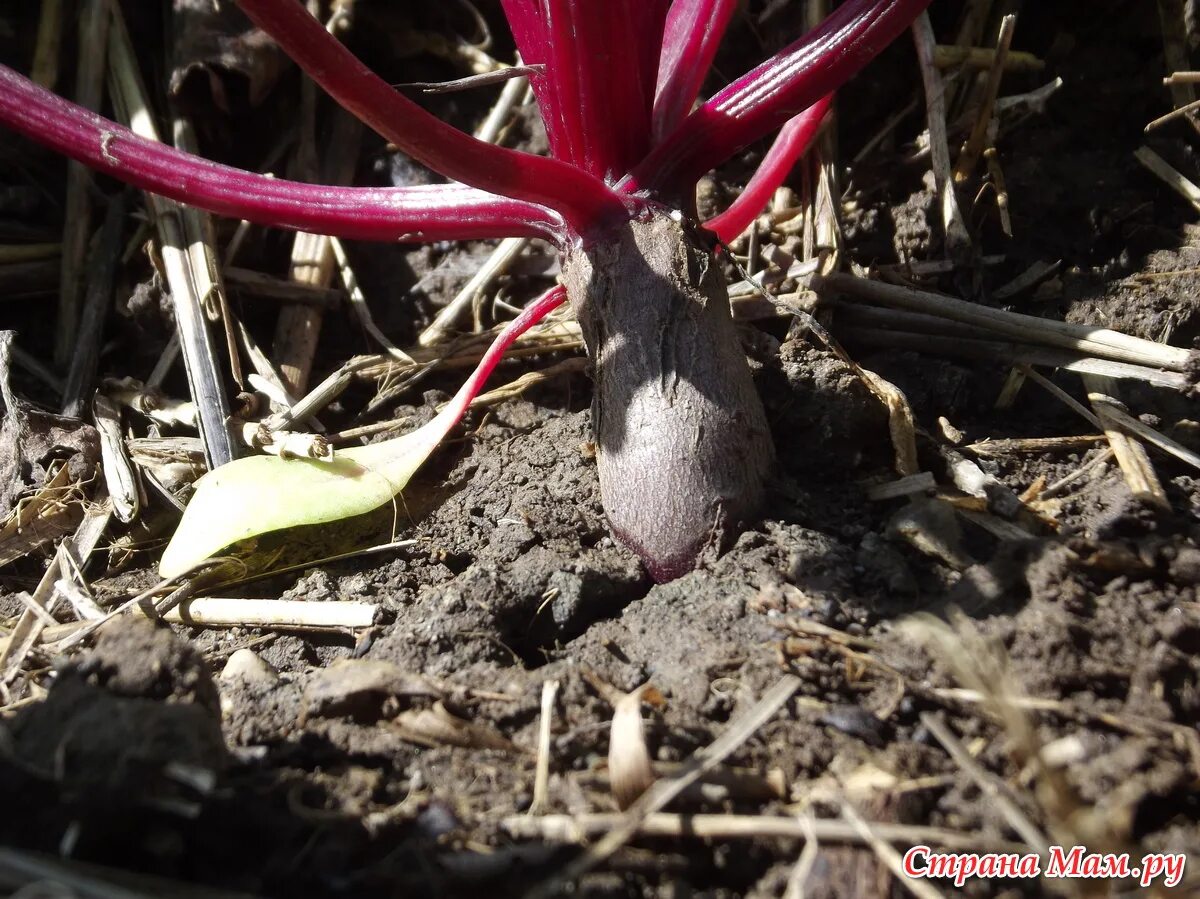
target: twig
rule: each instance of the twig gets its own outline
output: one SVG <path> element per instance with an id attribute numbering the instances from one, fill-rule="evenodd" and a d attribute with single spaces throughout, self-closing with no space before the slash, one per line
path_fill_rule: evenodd
<path id="1" fill-rule="evenodd" d="M 794 817 L 726 814 L 679 814 L 658 812 L 647 815 L 638 825 L 636 836 L 722 840 L 745 839 L 808 839 L 809 832 L 824 843 L 863 845 L 866 841 L 860 830 L 843 820 L 813 819 L 807 822 Z M 625 821 L 627 814 L 594 813 L 581 815 L 511 816 L 502 820 L 501 827 L 513 839 L 534 839 L 560 843 L 579 844 L 611 831 Z M 1026 848 L 1021 844 L 993 840 L 978 834 L 926 826 L 877 823 L 871 826 L 876 837 L 898 845 L 928 844 L 954 851 L 1022 851 Z"/>
<path id="2" fill-rule="evenodd" d="M 1160 156 L 1148 147 L 1143 146 L 1134 151 L 1134 156 L 1144 167 L 1173 189 L 1196 209 L 1200 212 L 1200 188 L 1172 166 Z"/>
<path id="3" fill-rule="evenodd" d="M 1000 782 L 977 762 L 938 716 L 925 712 L 920 715 L 921 722 L 929 730 L 955 762 L 992 802 L 1005 820 L 1022 839 L 1039 854 L 1048 853 L 1049 841 L 1011 798 Z"/>
<path id="4" fill-rule="evenodd" d="M 541 697 L 541 708 L 538 733 L 537 756 L 533 794 L 533 798 L 528 811 L 528 815 L 540 815 L 548 805 L 553 716 L 555 699 L 560 686 L 560 681 L 551 679 L 543 683 Z"/>
<path id="5" fill-rule="evenodd" d="M 1188 116 L 1200 109 L 1200 100 L 1194 100 L 1150 121 L 1144 128 L 1144 132 L 1148 133 L 1179 118 Z"/>
<path id="6" fill-rule="evenodd" d="M 1179 372 L 1187 372 L 1195 355 L 1194 351 L 1168 346 L 1108 329 L 1044 319 L 970 303 L 956 298 L 903 286 L 891 285 L 843 274 L 832 274 L 814 279 L 814 289 L 829 288 L 884 304 L 934 315 L 988 329 L 1012 338 L 1075 350 L 1081 353 L 1133 364 Z"/>
<path id="7" fill-rule="evenodd" d="M 961 47 L 945 45 L 937 45 L 934 50 L 933 59 L 934 65 L 941 69 L 963 66 L 978 69 L 992 69 L 996 64 L 996 60 L 999 55 L 999 49 L 975 47 Z M 1032 53 L 1017 51 L 1006 54 L 1002 64 L 1003 70 L 1013 72 L 1041 72 L 1045 67 L 1045 62 Z"/>
<path id="8" fill-rule="evenodd" d="M 48 89 L 53 89 L 58 78 L 62 38 L 63 0 L 42 0 L 34 57 L 30 72 L 30 79 Z"/>
<path id="9" fill-rule="evenodd" d="M 1071 484 L 1109 461 L 1114 455 L 1111 446 L 1107 446 L 1095 457 L 1074 471 L 1048 486 L 1040 493 L 1039 498 L 1048 498 L 1055 495 Z"/>
<path id="10" fill-rule="evenodd" d="M 804 846 L 789 876 L 783 899 L 804 899 L 804 886 L 814 869 L 820 853 L 820 842 L 816 828 L 817 821 L 808 813 L 798 819 L 804 831 Z"/>
<path id="11" fill-rule="evenodd" d="M 899 883 L 920 899 L 940 899 L 942 894 L 928 882 L 907 876 L 901 856 L 880 834 L 879 826 L 868 824 L 853 807 L 848 800 L 843 800 L 841 805 L 842 815 L 846 820 L 861 836 L 863 840 L 885 864 Z"/>
<path id="12" fill-rule="evenodd" d="M 94 388 L 103 336 L 104 323 L 111 304 L 113 285 L 120 248 L 121 234 L 125 212 L 124 193 L 111 198 L 92 256 L 87 287 L 73 355 L 71 357 L 64 389 L 62 415 L 79 418 L 87 407 L 88 396 Z"/>
<path id="13" fill-rule="evenodd" d="M 923 12 L 913 23 L 912 30 L 925 92 L 931 164 L 941 207 L 941 215 L 945 234 L 947 257 L 958 263 L 965 261 L 971 242 L 954 189 L 946 127 L 946 103 L 944 83 L 934 61 L 936 41 L 928 12 Z"/>
<path id="14" fill-rule="evenodd" d="M 953 179 L 956 184 L 965 182 L 973 170 L 985 146 L 997 96 L 1007 60 L 1016 23 L 1016 15 L 1007 15 L 1002 20 L 995 53 L 990 68 L 982 102 L 971 132 L 961 149 L 954 171 Z"/>
<path id="15" fill-rule="evenodd" d="M 193 626 L 212 627 L 251 627 L 313 629 L 338 629 L 368 627 L 374 623 L 379 609 L 377 604 L 349 601 L 328 601 L 316 602 L 299 600 L 202 597 L 185 600 L 175 609 L 163 615 L 165 621 Z"/>
<path id="16" fill-rule="evenodd" d="M 79 300 L 83 284 L 83 270 L 91 228 L 92 207 L 89 194 L 92 182 L 90 171 L 79 162 L 69 162 L 65 202 L 58 312 L 54 359 L 61 368 L 69 361 L 73 352 L 79 323 Z M 95 112 L 99 111 L 103 95 L 107 40 L 110 25 L 109 0 L 87 0 L 79 17 L 80 57 L 76 75 L 75 102 Z"/>
<path id="17" fill-rule="evenodd" d="M 137 516 L 140 509 L 139 489 L 133 467 L 128 457 L 121 428 L 119 407 L 103 393 L 96 393 L 92 402 L 93 418 L 100 435 L 103 473 L 116 516 L 122 523 L 131 523 Z"/>
<path id="18" fill-rule="evenodd" d="M 320 334 L 323 311 L 319 308 L 295 305 L 281 311 L 276 327 L 274 349 L 280 372 L 289 391 L 299 395 L 307 388 Z M 344 184 L 352 179 L 363 129 L 355 117 L 339 109 L 333 116 L 334 125 L 325 150 L 322 177 L 326 184 Z M 335 267 L 335 259 L 329 237 L 301 232 L 295 235 L 289 271 L 290 281 L 326 288 L 331 282 Z M 315 97 L 316 86 L 306 78 L 303 85 L 307 96 Z"/>
<path id="19" fill-rule="evenodd" d="M 401 350 L 378 328 L 366 299 L 358 283 L 342 243 L 336 238 L 330 238 L 330 245 L 333 251 L 339 275 L 352 307 L 362 326 L 385 350 L 388 354 L 401 363 L 415 364 L 412 358 Z"/>
<path id="20" fill-rule="evenodd" d="M 610 857 L 633 837 L 651 814 L 659 811 L 708 771 L 719 764 L 763 726 L 790 698 L 800 685 L 800 679 L 793 675 L 786 675 L 760 699 L 756 705 L 734 722 L 713 743 L 697 751 L 674 775 L 658 779 L 625 813 L 605 835 L 559 873 L 536 887 L 528 895 L 529 899 L 543 899 L 556 894 L 560 887 L 574 881 Z"/>
<path id="21" fill-rule="evenodd" d="M 963 449 L 977 456 L 996 457 L 1014 453 L 1040 453 L 1056 451 L 1070 451 L 1090 447 L 1096 443 L 1105 439 L 1104 435 L 1080 435 L 1059 437 L 1007 439 L 989 439 L 967 445 Z"/>
<path id="22" fill-rule="evenodd" d="M 0 687 L 11 684 L 32 647 L 38 642 L 43 626 L 41 619 L 27 610 L 19 619 L 11 634 L 0 650 Z M 110 524 L 111 508 L 106 497 L 100 496 L 89 508 L 74 534 L 73 541 L 80 564 L 84 564 Z M 49 564 L 33 595 L 34 601 L 43 608 L 50 609 L 56 595 L 55 584 L 64 573 L 60 567 L 60 556 L 56 555 Z"/>
<path id="23" fill-rule="evenodd" d="M 418 345 L 426 347 L 436 345 L 445 341 L 458 320 L 471 305 L 477 295 L 486 289 L 498 276 L 504 273 L 529 242 L 527 238 L 504 238 L 466 284 L 445 307 L 438 312 L 433 321 L 418 338 Z"/>
<path id="24" fill-rule="evenodd" d="M 1166 509 L 1170 509 L 1170 504 L 1151 462 L 1145 448 L 1137 439 L 1126 434 L 1114 414 L 1126 411 L 1118 397 L 1115 383 L 1109 379 L 1094 375 L 1084 375 L 1084 381 L 1092 407 L 1105 429 L 1105 433 L 1114 452 L 1127 484 L 1133 496 L 1149 504 Z"/>
<path id="25" fill-rule="evenodd" d="M 1195 468 L 1200 468 L 1200 455 L 1166 436 L 1142 422 L 1117 405 L 1108 402 L 1104 409 L 1104 415 L 1110 424 L 1114 424 L 1131 435 L 1153 445 Z"/>
<path id="26" fill-rule="evenodd" d="M 502 90 L 496 103 L 474 135 L 479 140 L 490 143 L 498 143 L 514 107 L 518 105 L 528 90 L 528 78 L 521 77 L 507 82 Z"/>

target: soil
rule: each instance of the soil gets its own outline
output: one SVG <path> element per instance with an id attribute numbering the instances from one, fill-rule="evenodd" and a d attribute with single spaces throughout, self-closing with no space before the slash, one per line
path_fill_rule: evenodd
<path id="1" fill-rule="evenodd" d="M 932 498 L 871 500 L 870 486 L 894 479 L 887 413 L 852 369 L 801 326 L 740 326 L 778 454 L 765 515 L 723 554 L 673 582 L 654 584 L 635 555 L 612 538 L 601 509 L 586 378 L 555 381 L 484 413 L 420 475 L 401 534 L 418 542 L 391 554 L 337 562 L 253 586 L 258 595 L 379 602 L 381 623 L 353 636 L 174 628 L 121 618 L 72 657 L 46 660 L 48 693 L 0 716 L 0 843 L 243 894 L 274 896 L 519 895 L 561 871 L 578 847 L 512 836 L 505 819 L 531 811 L 543 686 L 555 681 L 548 802 L 540 812 L 579 815 L 617 810 L 606 776 L 612 692 L 653 685 L 664 702 L 643 705 L 648 747 L 661 773 L 709 744 L 789 671 L 801 679 L 794 697 L 730 757 L 739 778 L 712 779 L 674 802 L 671 811 L 839 817 L 843 798 L 871 822 L 933 826 L 975 836 L 980 847 L 1023 842 L 994 798 L 941 746 L 927 715 L 944 722 L 997 786 L 1049 841 L 1105 851 L 1200 853 L 1200 475 L 1173 457 L 1153 455 L 1171 510 L 1136 502 L 1114 463 L 1095 466 L 1034 521 L 1004 499 L 1068 475 L 1096 457 L 1101 445 L 1029 454 L 972 452 L 976 440 L 1089 434 L 1090 426 L 1030 382 L 1007 409 L 995 405 L 1008 369 L 844 342 L 853 359 L 901 388 L 915 412 L 920 463 L 944 485 L 964 459 L 990 477 L 988 509 L 1026 534 L 1000 536 Z M 986 198 L 970 211 L 978 247 L 1006 261 L 982 269 L 979 301 L 1036 262 L 1062 261 L 1054 276 L 1009 301 L 1018 311 L 1114 327 L 1181 346 L 1200 347 L 1195 211 L 1133 161 L 1146 120 L 1170 109 L 1155 4 L 1101 0 L 1082 18 L 1055 4 L 1026 4 L 1013 47 L 1045 58 L 1045 72 L 1006 79 L 1004 94 L 1065 80 L 1044 111 L 1003 132 L 999 146 L 1015 236 L 1005 239 Z M 782 896 L 801 846 L 781 838 L 713 840 L 687 836 L 635 840 L 575 885 L 581 896 Z M 942 233 L 923 158 L 910 159 L 919 112 L 854 169 L 846 254 L 861 265 L 942 258 Z M 417 323 L 471 272 L 481 249 L 355 247 L 369 296 L 398 298 L 378 319 L 403 346 Z M 916 85 L 911 49 L 904 41 L 843 93 L 839 158 L 851 159 Z M 804 887 L 808 896 L 903 895 L 872 849 L 822 842 Z M 1123 381 L 1128 408 L 1181 443 L 1200 449 L 1195 398 Z M 1152 146 L 1194 179 L 1196 136 L 1179 122 L 1154 136 Z M 362 338 L 343 315 L 328 316 L 321 373 L 362 348 Z M 0 614 L 14 618 L 39 569 L 29 561 L 7 574 Z M 1043 895 L 1051 882 L 982 880 L 963 888 L 968 895 Z M 763 52 L 743 23 L 717 67 L 736 72 Z M 50 332 L 30 312 L 4 307 L 24 346 L 43 347 Z M 450 377 L 389 411 L 419 419 L 455 385 Z M 96 577 L 97 592 L 125 590 L 153 579 L 146 570 Z M 761 147 L 733 163 L 709 186 L 718 194 L 736 184 Z M 109 374 L 143 371 L 145 358 L 116 352 L 101 363 Z M 48 184 L 55 163 L 34 153 L 39 165 L 11 187 Z M 54 213 L 26 197 L 32 211 L 3 213 L 42 228 Z M 1086 403 L 1078 377 L 1061 371 L 1053 381 Z M 950 4 L 934 4 L 935 24 L 946 35 Z M 342 398 L 347 417 L 367 395 Z M 147 894 L 183 895 L 165 881 Z M 514 289 L 545 274 L 514 274 Z M 270 262 L 274 238 L 256 248 Z"/>

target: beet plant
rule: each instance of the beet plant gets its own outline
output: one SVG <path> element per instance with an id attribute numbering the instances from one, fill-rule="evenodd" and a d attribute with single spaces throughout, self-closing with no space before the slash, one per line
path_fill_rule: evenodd
<path id="1" fill-rule="evenodd" d="M 203 478 L 161 568 L 168 576 L 234 541 L 306 521 L 326 521 L 389 501 L 463 412 L 508 343 L 566 299 L 575 310 L 594 369 L 593 424 L 603 505 L 614 533 L 639 554 L 656 580 L 669 579 L 693 567 L 701 552 L 751 519 L 761 502 L 774 455 L 768 424 L 732 323 L 728 296 L 713 249 L 744 231 L 817 131 L 832 93 L 908 27 L 930 0 L 847 0 L 820 25 L 698 105 L 697 96 L 738 0 L 501 0 L 543 117 L 550 147 L 549 158 L 485 144 L 447 125 L 376 77 L 295 0 L 238 0 L 245 13 L 333 98 L 401 150 L 457 184 L 390 189 L 328 187 L 286 182 L 226 167 L 147 140 L 40 88 L 11 70 L 0 68 L 0 123 L 75 159 L 145 190 L 222 215 L 345 238 L 410 241 L 531 236 L 548 240 L 563 254 L 562 283 L 508 326 L 450 408 L 418 435 L 339 453 L 341 461 L 243 459 L 220 468 Z M 698 179 L 744 147 L 783 129 L 740 200 L 706 226 L 696 221 L 694 195 Z M 291 501 L 288 478 L 298 476 L 309 507 L 304 514 L 264 513 L 263 503 Z M 240 515 L 215 496 L 220 484 L 260 487 Z M 371 472 L 381 476 L 348 506 L 337 479 L 368 482 Z M 241 519 L 236 534 L 218 528 L 217 519 Z M 272 481 L 282 465 L 296 474 Z"/>

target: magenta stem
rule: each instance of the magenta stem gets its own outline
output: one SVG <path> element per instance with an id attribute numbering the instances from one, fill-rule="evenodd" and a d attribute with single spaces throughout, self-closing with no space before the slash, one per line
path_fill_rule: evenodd
<path id="1" fill-rule="evenodd" d="M 653 111 L 653 134 L 655 143 L 674 130 L 690 111 L 704 82 L 731 17 L 738 4 L 738 0 L 676 0 L 667 17 L 658 69 L 657 88 Z"/>
<path id="2" fill-rule="evenodd" d="M 834 98 L 830 95 L 823 98 L 785 125 L 740 195 L 725 211 L 704 223 L 704 227 L 714 233 L 723 243 L 730 243 L 746 230 L 770 200 L 774 192 L 788 176 L 796 163 L 808 150 L 819 133 Z"/>
<path id="3" fill-rule="evenodd" d="M 558 284 L 533 301 L 499 333 L 469 377 L 459 389 L 443 412 L 452 416 L 453 420 L 447 427 L 460 420 L 472 401 L 479 393 L 487 380 L 507 350 L 515 340 L 566 301 L 566 288 Z"/>
<path id="4" fill-rule="evenodd" d="M 842 85 L 904 31 L 927 6 L 931 0 L 848 0 L 813 30 L 725 88 L 687 118 L 635 168 L 620 186 L 628 191 L 655 190 L 671 196 L 684 194 L 700 177 L 750 143 L 761 138 Z"/>
<path id="5" fill-rule="evenodd" d="M 576 232 L 582 233 L 590 227 L 625 212 L 624 202 L 598 179 L 563 162 L 491 145 L 458 131 L 397 92 L 362 63 L 295 0 L 237 0 L 251 20 L 274 38 L 285 52 L 336 101 L 406 153 L 445 176 L 487 191 L 556 209 Z"/>
<path id="6" fill-rule="evenodd" d="M 650 122 L 661 37 L 668 4 L 661 0 L 514 0 L 503 0 L 504 10 L 524 63 L 544 65 L 544 71 L 531 77 L 554 156 L 572 164 L 600 179 L 616 180 L 645 155 L 649 147 Z"/>
<path id="7" fill-rule="evenodd" d="M 561 243 L 566 239 L 565 226 L 557 213 L 531 203 L 497 196 L 461 185 L 440 185 L 406 188 L 359 188 L 319 186 L 276 179 L 221 165 L 138 136 L 128 129 L 53 94 L 6 67 L 0 66 L 0 122 L 45 146 L 136 187 L 219 214 L 259 223 L 352 239 L 420 241 L 531 235 Z"/>

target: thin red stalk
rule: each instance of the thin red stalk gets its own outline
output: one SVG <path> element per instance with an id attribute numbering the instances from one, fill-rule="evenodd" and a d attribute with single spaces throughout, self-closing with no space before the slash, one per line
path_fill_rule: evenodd
<path id="1" fill-rule="evenodd" d="M 497 196 L 458 184 L 393 189 L 329 187 L 279 180 L 214 163 L 138 136 L 128 129 L 53 94 L 6 67 L 0 66 L 0 123 L 73 159 L 139 188 L 220 214 L 264 224 L 353 239 L 428 241 L 509 236 L 538 236 L 562 243 L 565 238 L 564 224 L 556 213 L 531 203 Z"/>
<path id="2" fill-rule="evenodd" d="M 571 162 L 576 156 L 563 115 L 573 104 L 558 103 L 558 84 L 547 63 L 549 53 L 547 45 L 549 38 L 541 6 L 540 0 L 500 0 L 523 63 L 540 65 L 541 69 L 528 77 L 537 101 L 546 130 L 551 153 L 556 158 Z"/>
<path id="3" fill-rule="evenodd" d="M 847 81 L 908 27 L 931 0 L 848 0 L 815 29 L 731 84 L 689 116 L 637 166 L 621 187 L 632 192 L 647 189 L 660 191 L 669 196 L 684 194 L 702 175 L 750 143 L 761 138 Z"/>
<path id="4" fill-rule="evenodd" d="M 456 423 L 467 410 L 471 401 L 478 395 L 488 378 L 507 350 L 517 338 L 543 319 L 566 301 L 566 289 L 561 285 L 557 285 L 533 301 L 499 333 L 467 380 L 459 389 L 442 413 L 451 416 Z"/>
<path id="5" fill-rule="evenodd" d="M 807 152 L 820 130 L 833 100 L 831 95 L 825 97 L 786 124 L 740 195 L 725 211 L 704 223 L 704 227 L 715 234 L 722 242 L 729 243 L 743 233 L 767 204 L 775 190 L 781 185 L 799 159 Z"/>
<path id="6" fill-rule="evenodd" d="M 647 152 L 657 55 L 668 4 L 663 0 L 522 0 L 503 0 L 504 9 L 524 62 L 544 64 L 545 72 L 531 79 L 554 155 L 600 178 L 618 178 Z"/>
<path id="7" fill-rule="evenodd" d="M 739 0 L 675 0 L 667 17 L 657 76 L 657 88 L 653 111 L 653 136 L 655 144 L 672 131 L 688 114 L 712 65 L 718 47 Z"/>
<path id="8" fill-rule="evenodd" d="M 295 0 L 237 0 L 253 22 L 273 37 L 285 52 L 336 101 L 406 153 L 447 177 L 497 194 L 533 202 L 558 210 L 577 233 L 625 211 L 624 204 L 603 182 L 562 162 L 491 145 L 458 131 L 395 91 L 361 62 Z"/>

